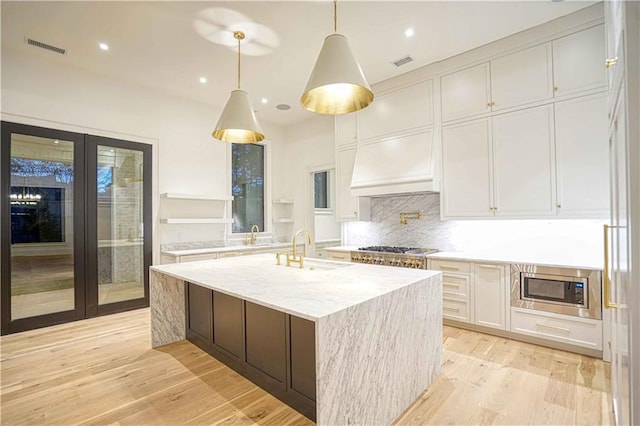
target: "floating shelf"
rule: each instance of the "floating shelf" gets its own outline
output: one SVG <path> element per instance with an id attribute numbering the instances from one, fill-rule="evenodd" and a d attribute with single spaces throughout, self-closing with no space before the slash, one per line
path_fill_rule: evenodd
<path id="1" fill-rule="evenodd" d="M 278 219 L 273 219 L 273 222 L 276 223 L 291 223 L 294 221 L 293 218 L 276 218 Z"/>
<path id="2" fill-rule="evenodd" d="M 164 224 L 228 224 L 233 223 L 233 219 L 215 218 L 164 218 L 159 221 Z"/>
<path id="3" fill-rule="evenodd" d="M 224 196 L 206 195 L 196 194 L 180 193 L 168 192 L 166 193 L 161 193 L 159 198 L 170 199 L 195 200 L 212 201 L 232 201 L 234 196 Z"/>
<path id="4" fill-rule="evenodd" d="M 276 204 L 292 204 L 294 203 L 293 200 L 289 199 L 275 199 L 271 201 L 273 202 L 271 203 Z"/>

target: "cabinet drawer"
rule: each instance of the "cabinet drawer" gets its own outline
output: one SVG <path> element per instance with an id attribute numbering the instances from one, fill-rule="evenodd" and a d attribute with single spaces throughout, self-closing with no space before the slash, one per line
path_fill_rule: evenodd
<path id="1" fill-rule="evenodd" d="M 237 256 L 243 255 L 244 253 L 240 251 L 224 251 L 226 252 L 221 252 L 218 254 L 218 258 L 232 257 Z"/>
<path id="2" fill-rule="evenodd" d="M 444 297 L 443 300 L 443 317 L 454 320 L 466 322 L 469 322 L 469 305 L 467 301 L 461 300 L 451 299 Z"/>
<path id="3" fill-rule="evenodd" d="M 468 298 L 469 294 L 469 276 L 467 275 L 461 274 L 443 273 L 442 285 L 443 287 L 443 295 L 455 296 L 457 297 Z"/>
<path id="4" fill-rule="evenodd" d="M 199 254 L 189 255 L 179 256 L 179 261 L 180 263 L 204 260 L 208 260 L 215 259 L 219 257 L 218 253 L 205 253 L 203 254 Z"/>
<path id="5" fill-rule="evenodd" d="M 466 274 L 470 273 L 470 264 L 467 262 L 463 262 L 447 260 L 433 259 L 429 259 L 429 267 L 428 269 L 441 271 L 445 272 L 449 272 L 462 273 Z"/>
<path id="6" fill-rule="evenodd" d="M 547 339 L 566 343 L 585 347 L 597 350 L 602 350 L 602 321 L 548 313 L 517 308 L 512 308 L 511 313 L 511 331 Z"/>
<path id="7" fill-rule="evenodd" d="M 329 259 L 347 261 L 351 261 L 351 256 L 350 252 L 345 252 L 331 251 L 327 250 L 326 252 L 328 260 Z"/>

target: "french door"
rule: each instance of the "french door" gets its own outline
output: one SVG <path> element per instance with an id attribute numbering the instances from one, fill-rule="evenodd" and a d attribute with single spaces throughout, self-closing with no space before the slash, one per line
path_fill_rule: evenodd
<path id="1" fill-rule="evenodd" d="M 0 193 L 2 199 L 0 225 L 2 232 L 0 256 L 0 294 L 2 309 L 1 319 L 2 335 L 140 307 L 148 306 L 148 268 L 151 262 L 151 146 L 144 144 L 12 123 L 2 122 Z"/>

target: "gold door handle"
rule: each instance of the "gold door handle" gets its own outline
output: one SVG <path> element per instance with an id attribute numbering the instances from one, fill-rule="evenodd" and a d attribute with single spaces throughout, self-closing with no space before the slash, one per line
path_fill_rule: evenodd
<path id="1" fill-rule="evenodd" d="M 487 269 L 491 269 L 495 270 L 500 269 L 500 267 L 496 265 L 492 265 L 480 264 L 478 265 L 480 268 Z"/>
<path id="2" fill-rule="evenodd" d="M 559 89 L 558 86 L 554 86 L 553 89 L 556 93 Z"/>
<path id="3" fill-rule="evenodd" d="M 618 58 L 616 57 L 614 58 L 605 60 L 605 64 L 606 68 L 610 68 L 616 65 Z"/>
<path id="4" fill-rule="evenodd" d="M 609 230 L 612 229 L 620 228 L 619 226 L 609 225 L 603 224 L 604 248 L 604 257 L 603 280 L 603 286 L 604 308 L 618 308 L 619 305 L 610 301 L 610 291 L 609 268 L 609 243 L 608 245 Z"/>

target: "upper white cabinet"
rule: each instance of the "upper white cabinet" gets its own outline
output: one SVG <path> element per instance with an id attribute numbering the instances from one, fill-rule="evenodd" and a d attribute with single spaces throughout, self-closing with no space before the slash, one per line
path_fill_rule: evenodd
<path id="1" fill-rule="evenodd" d="M 443 191 L 442 196 L 443 218 L 453 218 L 499 216 L 547 216 L 555 212 L 555 201 L 553 157 L 553 106 L 537 107 L 447 126 L 442 128 L 443 152 Z"/>
<path id="2" fill-rule="evenodd" d="M 351 220 L 370 220 L 370 202 L 369 198 L 351 196 L 351 185 L 353 170 L 357 146 L 350 146 L 338 148 L 336 152 L 336 199 L 337 203 L 336 210 L 336 217 L 338 221 Z"/>
<path id="3" fill-rule="evenodd" d="M 419 127 L 432 126 L 434 122 L 433 113 L 433 84 L 431 79 L 405 87 L 393 90 L 376 96 L 375 102 L 359 112 L 359 140 L 364 141 L 370 139 L 382 137 L 412 130 Z"/>
<path id="4" fill-rule="evenodd" d="M 609 152 L 607 129 L 607 97 L 605 93 L 555 103 L 555 114 L 557 180 L 557 206 L 559 215 L 608 217 L 609 207 L 609 181 L 607 177 L 609 172 L 608 158 Z"/>
<path id="5" fill-rule="evenodd" d="M 492 127 L 494 158 L 495 202 L 493 206 L 496 216 L 548 216 L 554 211 L 555 192 L 553 178 L 553 108 L 551 104 L 540 107 L 527 109 L 492 117 Z"/>
<path id="6" fill-rule="evenodd" d="M 605 50 L 605 41 L 604 25 L 599 25 L 553 41 L 553 72 L 555 96 L 558 97 L 595 89 L 604 89 L 606 85 Z"/>
<path id="7" fill-rule="evenodd" d="M 347 114 L 335 115 L 335 140 L 338 147 L 357 143 L 357 113 L 351 113 Z"/>
<path id="8" fill-rule="evenodd" d="M 553 96 L 552 54 L 550 42 L 501 57 L 491 61 L 491 109 L 496 111 L 550 98 Z"/>
<path id="9" fill-rule="evenodd" d="M 443 153 L 443 182 L 442 199 L 443 217 L 480 217 L 493 215 L 492 205 L 492 175 L 490 119 L 486 118 L 442 127 Z"/>
<path id="10" fill-rule="evenodd" d="M 443 122 L 466 118 L 470 118 L 484 114 L 551 98 L 553 94 L 552 52 L 550 43 L 546 43 L 497 58 L 488 62 L 445 75 L 441 77 L 441 95 L 442 117 Z"/>
<path id="11" fill-rule="evenodd" d="M 490 72 L 490 68 L 489 63 L 484 63 L 466 69 L 442 76 L 441 79 L 441 100 L 442 120 L 443 122 L 480 115 L 491 111 Z"/>

